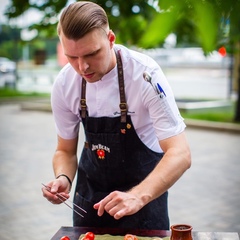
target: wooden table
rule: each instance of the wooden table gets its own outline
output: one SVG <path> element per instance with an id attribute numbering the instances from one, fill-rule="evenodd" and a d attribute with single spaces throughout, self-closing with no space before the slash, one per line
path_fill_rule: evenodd
<path id="1" fill-rule="evenodd" d="M 134 234 L 140 236 L 147 236 L 152 237 L 156 236 L 161 237 L 165 237 L 170 236 L 171 232 L 170 231 L 160 230 L 141 230 L 129 231 L 126 229 L 115 229 L 99 228 L 77 227 L 61 227 L 57 232 L 51 239 L 52 240 L 60 240 L 62 236 L 67 236 L 72 240 L 78 240 L 80 235 L 90 231 L 96 234 L 101 234 L 124 235 L 128 233 Z M 201 232 L 193 231 L 192 234 L 194 240 L 239 240 L 239 233 L 235 232 Z"/>

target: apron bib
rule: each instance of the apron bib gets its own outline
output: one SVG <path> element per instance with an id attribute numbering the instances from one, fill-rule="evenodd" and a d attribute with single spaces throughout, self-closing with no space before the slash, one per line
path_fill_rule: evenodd
<path id="1" fill-rule="evenodd" d="M 86 91 L 86 83 L 83 78 L 81 105 L 81 115 L 86 137 L 86 142 L 79 162 L 76 189 L 74 199 L 74 203 L 84 208 L 87 212 L 82 219 L 77 213 L 73 213 L 73 218 L 74 226 L 99 227 L 135 229 L 158 229 L 169 230 L 169 225 L 167 199 L 167 191 L 162 195 L 148 204 L 135 214 L 116 220 L 106 212 L 100 218 L 97 214 L 97 210 L 93 209 L 93 205 L 115 190 L 126 191 L 138 184 L 150 173 L 162 158 L 163 154 L 154 152 L 143 144 L 139 138 L 134 128 L 130 117 L 127 113 L 127 106 L 125 102 L 124 84 L 122 67 L 120 53 L 116 53 L 119 79 L 120 101 L 121 116 L 112 118 L 106 117 L 95 118 L 87 116 L 85 95 Z"/>

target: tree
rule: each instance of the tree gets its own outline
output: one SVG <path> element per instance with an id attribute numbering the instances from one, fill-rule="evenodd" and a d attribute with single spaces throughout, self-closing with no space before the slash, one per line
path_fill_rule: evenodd
<path id="1" fill-rule="evenodd" d="M 43 13 L 41 21 L 39 23 L 30 25 L 29 29 L 37 29 L 42 36 L 53 37 L 57 36 L 56 31 L 56 26 L 58 18 L 57 18 L 59 13 L 66 5 L 68 1 L 69 0 L 63 0 L 59 1 L 53 0 L 39 1 L 37 0 L 33 1 L 29 0 L 23 1 L 15 0 L 11 0 L 11 1 L 10 5 L 6 8 L 5 15 L 6 15 L 8 19 L 14 19 L 19 17 L 23 14 L 31 9 L 35 9 Z"/>
<path id="2" fill-rule="evenodd" d="M 156 11 L 153 4 L 158 2 L 153 0 L 151 5 L 149 0 L 130 0 L 126 1 L 116 0 L 96 0 L 91 2 L 97 3 L 102 6 L 105 10 L 109 18 L 110 26 L 114 31 L 117 36 L 117 40 L 118 42 L 130 45 L 138 45 L 139 40 L 146 30 L 149 21 L 151 21 L 156 13 Z"/>
<path id="3" fill-rule="evenodd" d="M 19 60 L 18 59 L 19 54 L 18 49 L 18 43 L 20 39 L 20 29 L 16 28 L 12 28 L 7 25 L 1 25 L 0 34 L 0 56 L 3 56 L 15 61 Z"/>
<path id="4" fill-rule="evenodd" d="M 240 16 L 239 12 L 240 6 L 240 0 L 181 0 L 183 1 L 175 0 L 159 0 L 159 11 L 148 27 L 148 32 L 144 34 L 140 41 L 140 45 L 146 48 L 155 46 L 160 43 L 164 42 L 165 38 L 171 33 L 176 33 L 178 38 L 184 36 L 194 42 L 195 41 L 200 45 L 206 54 L 208 54 L 222 46 L 223 46 L 227 49 L 228 53 L 234 57 L 234 66 L 233 71 L 234 81 L 237 86 L 237 92 L 238 96 L 234 120 L 240 122 L 240 42 Z"/>
<path id="5" fill-rule="evenodd" d="M 116 0 L 95 0 L 95 2 L 102 6 L 108 14 L 111 26 L 114 30 L 117 36 L 118 42 L 131 45 L 137 45 L 146 48 L 160 46 L 168 35 L 173 32 L 177 35 L 178 41 L 184 40 L 190 43 L 198 43 L 203 49 L 206 54 L 217 49 L 221 46 L 225 46 L 229 54 L 232 54 L 234 58 L 234 65 L 233 74 L 238 91 L 238 97 L 234 121 L 240 121 L 240 39 L 240 16 L 239 12 L 240 6 L 240 0 L 144 0 L 130 0 L 126 1 Z M 55 1 L 57 0 L 44 0 L 46 1 L 30 0 L 23 1 L 15 0 L 10 0 L 12 1 L 5 14 L 9 19 L 18 17 L 29 9 L 34 8 L 44 13 L 41 22 L 28 27 L 34 28 L 41 32 L 41 36 L 56 36 L 56 27 L 58 15 L 62 9 L 67 4 L 68 0 Z"/>
<path id="6" fill-rule="evenodd" d="M 157 0 L 152 0 L 152 4 L 149 4 L 149 0 L 130 0 L 126 1 L 116 0 L 94 0 L 91 2 L 95 2 L 103 7 L 108 15 L 111 26 L 114 30 L 117 36 L 117 41 L 121 43 L 132 45 L 137 44 L 140 38 L 145 31 L 147 24 L 153 17 L 156 12 L 153 5 Z M 11 0 L 11 3 L 6 10 L 5 14 L 9 19 L 13 19 L 18 17 L 30 9 L 36 9 L 42 12 L 43 14 L 42 20 L 39 23 L 29 26 L 30 29 L 37 29 L 42 36 L 51 37 L 56 35 L 56 27 L 59 13 L 67 4 L 69 0 L 64 0 L 58 1 L 54 0 L 36 1 L 38 0 L 32 1 L 28 0 L 24 1 L 15 0 Z"/>

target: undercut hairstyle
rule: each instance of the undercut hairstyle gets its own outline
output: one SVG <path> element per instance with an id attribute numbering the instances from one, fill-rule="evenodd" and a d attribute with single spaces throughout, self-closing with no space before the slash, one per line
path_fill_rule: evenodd
<path id="1" fill-rule="evenodd" d="M 103 8 L 96 4 L 92 2 L 84 1 L 80 1 L 71 4 L 63 9 L 57 28 L 58 36 L 62 32 L 67 39 L 77 40 L 81 38 L 92 30 L 97 28 L 102 29 L 105 33 L 109 26 L 108 18 Z"/>

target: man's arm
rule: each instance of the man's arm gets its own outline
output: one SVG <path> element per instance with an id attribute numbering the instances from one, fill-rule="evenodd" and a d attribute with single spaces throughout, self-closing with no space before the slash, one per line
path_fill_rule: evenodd
<path id="1" fill-rule="evenodd" d="M 68 176 L 72 182 L 73 180 L 76 172 L 77 166 L 77 150 L 78 138 L 67 140 L 64 139 L 59 136 L 58 137 L 58 141 L 57 148 L 54 155 L 53 160 L 53 168 L 55 176 L 56 177 L 60 175 L 60 174 L 64 174 Z"/>
<path id="2" fill-rule="evenodd" d="M 140 210 L 144 206 L 151 201 L 158 197 L 170 188 L 182 175 L 191 165 L 191 156 L 189 147 L 184 132 L 183 133 L 167 139 L 160 141 L 160 145 L 163 150 L 165 154 L 161 160 L 150 174 L 139 184 L 127 192 L 122 192 L 116 191 L 111 193 L 106 197 L 102 200 L 94 205 L 94 208 L 98 210 L 98 215 L 101 216 L 105 211 L 107 212 L 116 219 L 119 219 L 124 216 L 133 214 Z"/>
<path id="3" fill-rule="evenodd" d="M 145 206 L 149 202 L 158 197 L 170 188 L 182 175 L 191 165 L 191 156 L 189 146 L 186 139 L 185 133 L 184 132 L 180 134 L 161 141 L 159 142 L 161 147 L 165 153 L 162 159 L 151 173 L 147 177 L 146 179 L 142 181 L 139 185 L 133 188 L 130 192 L 135 195 L 142 200 Z"/>
<path id="4" fill-rule="evenodd" d="M 54 180 L 47 184 L 51 189 L 51 193 L 49 192 L 44 188 L 42 189 L 43 193 L 43 196 L 47 198 L 50 201 L 54 203 L 61 203 L 61 202 L 55 194 L 58 192 L 62 194 L 66 197 L 68 198 L 69 196 L 68 194 L 71 189 L 71 183 L 70 185 L 69 180 L 72 182 L 74 178 L 77 168 L 77 150 L 78 138 L 68 140 L 64 139 L 59 136 L 58 137 L 58 141 L 56 150 L 53 157 L 53 168 L 55 176 L 56 178 L 57 176 L 58 178 Z M 58 177 L 60 174 L 64 174 L 63 175 L 59 177 Z"/>

